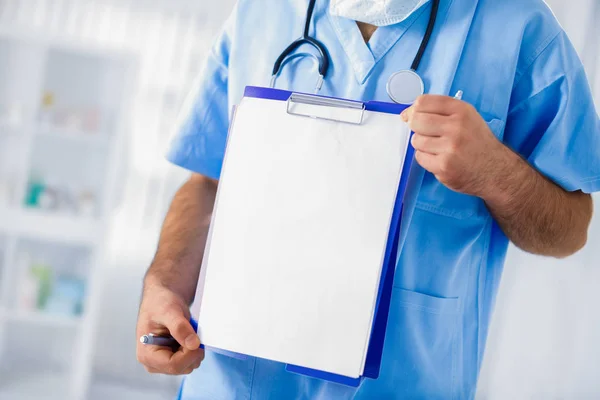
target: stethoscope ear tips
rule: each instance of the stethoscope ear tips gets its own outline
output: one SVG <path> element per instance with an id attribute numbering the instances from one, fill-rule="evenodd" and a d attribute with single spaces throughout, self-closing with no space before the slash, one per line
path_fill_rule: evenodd
<path id="1" fill-rule="evenodd" d="M 424 83 L 420 76 L 414 70 L 403 70 L 393 73 L 388 80 L 386 88 L 390 99 L 396 103 L 409 105 L 414 103 L 418 97 L 424 94 Z"/>

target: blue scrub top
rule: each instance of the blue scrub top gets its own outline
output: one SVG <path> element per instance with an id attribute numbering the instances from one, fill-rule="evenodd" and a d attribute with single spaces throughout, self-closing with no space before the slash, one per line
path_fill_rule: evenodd
<path id="1" fill-rule="evenodd" d="M 380 377 L 376 380 L 365 380 L 359 388 L 351 388 L 285 372 L 283 364 L 253 358 L 243 361 L 208 352 L 201 367 L 185 379 L 180 395 L 182 399 L 460 399 L 473 398 L 508 242 L 481 199 L 451 191 L 415 164 L 415 175 L 403 222 L 403 246 L 397 266 Z M 568 38 L 542 0 L 441 0 L 438 22 L 419 71 L 428 93 L 450 95 L 463 89 L 464 100 L 474 105 L 497 137 L 528 160 L 536 169 L 568 191 L 600 191 L 600 123 L 582 65 Z M 302 31 L 308 0 L 240 0 L 207 58 L 204 70 L 185 113 L 182 127 L 174 137 L 167 158 L 179 166 L 216 179 L 220 176 L 231 108 L 240 101 L 246 85 L 269 86 L 274 60 Z M 427 3 L 401 24 L 379 28 L 366 45 L 355 22 L 328 14 L 328 0 L 318 0 L 311 31 L 327 48 L 333 64 L 320 94 L 352 99 L 389 101 L 385 83 L 393 72 L 410 67 L 426 28 L 431 4 Z M 308 56 L 289 61 L 277 82 L 278 88 L 312 92 L 317 78 L 315 65 Z"/>

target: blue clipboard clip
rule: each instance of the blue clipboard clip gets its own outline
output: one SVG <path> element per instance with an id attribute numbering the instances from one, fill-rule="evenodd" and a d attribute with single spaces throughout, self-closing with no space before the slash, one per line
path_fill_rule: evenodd
<path id="1" fill-rule="evenodd" d="M 357 101 L 342 99 L 307 94 L 299 93 L 291 93 L 287 101 L 287 105 L 286 110 L 288 114 L 316 118 L 333 121 L 348 123 L 356 125 L 361 125 L 364 119 L 364 115 L 366 107 L 365 103 Z M 332 118 L 308 114 L 294 110 L 296 104 L 303 104 L 327 107 L 341 108 L 355 110 L 357 111 L 356 115 L 356 119 L 348 119 Z"/>

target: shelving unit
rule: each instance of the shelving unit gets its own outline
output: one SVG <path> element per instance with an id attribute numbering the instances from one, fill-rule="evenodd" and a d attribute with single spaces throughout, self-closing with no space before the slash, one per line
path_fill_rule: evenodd
<path id="1" fill-rule="evenodd" d="M 57 399 L 82 400 L 86 397 L 91 373 L 95 330 L 106 238 L 115 201 L 128 113 L 137 61 L 128 54 L 84 48 L 30 34 L 21 36 L 0 31 L 0 399 Z"/>
<path id="2" fill-rule="evenodd" d="M 94 245 L 103 235 L 105 228 L 103 223 L 97 219 L 88 217 L 84 217 L 80 218 L 70 215 L 53 214 L 39 210 L 13 207 L 6 207 L 0 210 L 0 231 L 13 236 L 30 237 L 56 242 L 71 243 L 78 243 L 90 245 Z"/>

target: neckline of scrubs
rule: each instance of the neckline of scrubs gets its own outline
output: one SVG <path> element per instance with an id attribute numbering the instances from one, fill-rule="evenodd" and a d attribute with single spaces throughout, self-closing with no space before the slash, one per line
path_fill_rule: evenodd
<path id="1" fill-rule="evenodd" d="M 380 27 L 373 34 L 368 43 L 365 42 L 356 21 L 331 14 L 328 7 L 326 12 L 332 26 L 340 43 L 352 65 L 357 80 L 360 84 L 364 84 L 375 66 L 415 23 L 426 13 L 425 18 L 429 19 L 429 13 L 431 9 L 431 1 L 428 1 L 405 20 L 397 24 Z M 413 58 L 405 60 L 405 65 L 398 65 L 398 70 L 403 69 L 409 69 L 412 63 Z M 438 13 L 443 14 L 448 6 L 448 2 L 444 2 Z M 419 40 L 415 47 L 411 42 L 415 48 L 414 52 L 415 56 L 421 41 Z M 418 37 L 422 39 L 425 31 Z"/>

